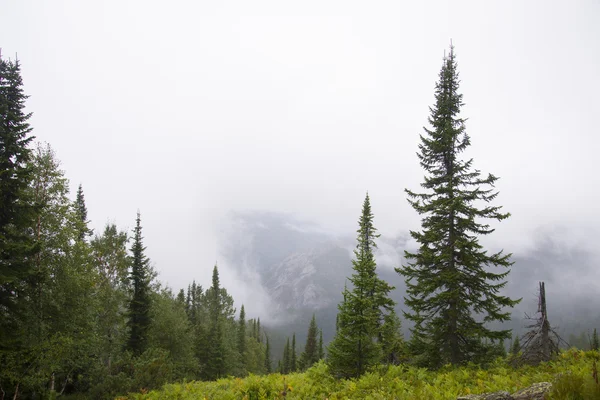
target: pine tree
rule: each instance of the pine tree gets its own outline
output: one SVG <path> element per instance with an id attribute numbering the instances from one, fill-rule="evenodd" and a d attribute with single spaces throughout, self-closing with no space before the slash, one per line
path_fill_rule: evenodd
<path id="1" fill-rule="evenodd" d="M 354 272 L 350 280 L 353 286 L 351 291 L 345 288 L 343 294 L 343 300 L 338 306 L 338 330 L 328 349 L 328 360 L 333 372 L 342 376 L 360 376 L 370 366 L 379 362 L 381 358 L 381 351 L 382 329 L 385 315 L 393 309 L 394 303 L 389 297 L 389 293 L 393 288 L 377 276 L 376 269 L 376 264 L 373 252 L 376 247 L 375 239 L 379 236 L 373 224 L 373 215 L 371 209 L 368 193 L 363 203 L 357 238 L 357 246 L 354 252 L 355 258 L 352 262 Z"/>
<path id="2" fill-rule="evenodd" d="M 36 207 L 26 196 L 28 186 L 32 179 L 32 170 L 28 162 L 31 158 L 31 151 L 28 146 L 34 137 L 29 135 L 32 130 L 28 122 L 31 114 L 25 113 L 25 100 L 29 97 L 24 94 L 19 61 L 4 60 L 0 56 L 0 263 L 0 309 L 4 311 L 0 313 L 0 350 L 13 346 L 13 340 L 18 340 L 20 336 L 17 325 L 19 319 L 18 300 L 24 297 L 20 295 L 21 285 L 31 274 L 33 266 L 32 256 L 38 252 L 38 248 L 30 231 L 35 219 Z"/>
<path id="3" fill-rule="evenodd" d="M 140 355 L 146 350 L 148 329 L 151 323 L 150 312 L 150 301 L 151 303 L 149 261 L 144 252 L 140 212 L 138 210 L 134 235 L 134 241 L 131 248 L 132 256 L 132 265 L 130 277 L 132 288 L 132 296 L 129 306 L 129 318 L 128 322 L 129 332 L 129 336 L 127 347 L 134 355 Z"/>
<path id="4" fill-rule="evenodd" d="M 240 362 L 243 370 L 245 370 L 246 358 L 246 328 L 245 311 L 244 306 L 242 303 L 238 324 L 238 350 L 240 357 Z M 245 371 L 242 372 L 245 374 Z"/>
<path id="5" fill-rule="evenodd" d="M 457 364 L 476 359 L 487 351 L 479 340 L 485 338 L 497 340 L 510 337 L 510 330 L 495 331 L 486 326 L 488 322 L 509 320 L 511 314 L 504 309 L 513 306 L 518 302 L 499 294 L 511 267 L 510 255 L 502 252 L 488 254 L 478 242 L 478 236 L 492 233 L 494 229 L 477 219 L 505 220 L 510 214 L 500 212 L 501 207 L 488 205 L 482 208 L 478 204 L 491 202 L 499 194 L 492 189 L 498 178 L 491 174 L 484 178 L 472 166 L 472 160 L 462 160 L 459 156 L 470 144 L 470 139 L 465 130 L 465 120 L 459 117 L 463 97 L 458 91 L 459 83 L 455 53 L 451 45 L 449 57 L 445 57 L 436 88 L 435 101 L 429 121 L 432 127 L 421 136 L 419 159 L 422 166 L 428 174 L 421 186 L 428 191 L 420 194 L 406 189 L 411 205 L 422 217 L 422 232 L 411 231 L 411 235 L 420 245 L 416 252 L 404 252 L 409 263 L 396 271 L 405 276 L 407 287 L 406 307 L 412 309 L 404 315 L 414 322 L 411 343 L 414 353 L 422 355 L 422 364 L 435 367 L 448 363 Z M 508 270 L 498 273 L 492 272 L 491 267 L 501 267 Z M 482 315 L 483 319 L 475 318 L 474 313 Z"/>
<path id="6" fill-rule="evenodd" d="M 297 370 L 297 365 L 296 344 L 296 337 L 294 332 L 292 341 L 290 359 L 290 372 L 296 372 Z"/>
<path id="7" fill-rule="evenodd" d="M 266 337 L 265 352 L 265 370 L 268 375 L 272 372 L 272 363 L 270 345 L 268 336 Z"/>
<path id="8" fill-rule="evenodd" d="M 80 184 L 77 191 L 76 200 L 74 205 L 77 218 L 76 224 L 76 228 L 78 235 L 79 241 L 84 241 L 87 237 L 92 235 L 93 231 L 88 228 L 87 211 L 82 185 Z"/>

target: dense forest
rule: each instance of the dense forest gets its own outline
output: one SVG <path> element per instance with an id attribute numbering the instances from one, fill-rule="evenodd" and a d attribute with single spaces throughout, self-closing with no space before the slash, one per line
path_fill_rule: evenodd
<path id="1" fill-rule="evenodd" d="M 494 233 L 489 221 L 502 221 L 511 216 L 496 204 L 498 176 L 481 174 L 471 159 L 460 158 L 471 141 L 460 113 L 463 103 L 455 53 L 453 46 L 443 60 L 435 90 L 435 102 L 430 108 L 429 125 L 421 135 L 417 154 L 425 174 L 420 190 L 406 189 L 409 203 L 421 217 L 421 230 L 410 232 L 419 249 L 405 253 L 406 264 L 395 269 L 406 282 L 405 308 L 400 316 L 395 310 L 397 302 L 390 294 L 394 287 L 378 275 L 376 255 L 378 232 L 368 192 L 359 215 L 351 277 L 342 292 L 333 340 L 325 344 L 316 314 L 305 328 L 306 340 L 300 343 L 295 334 L 285 339 L 281 354 L 273 352 L 273 333 L 257 318 L 247 318 L 248 307 L 234 308 L 234 300 L 220 281 L 218 265 L 212 267 L 212 284 L 208 288 L 193 282 L 176 293 L 158 281 L 144 246 L 142 212 L 131 215 L 136 227 L 129 233 L 110 223 L 100 232 L 90 230 L 83 187 L 79 185 L 72 201 L 68 178 L 50 144 L 35 142 L 18 60 L 0 59 L 0 399 L 73 397 L 90 398 L 112 398 L 132 392 L 144 392 L 177 382 L 207 381 L 185 390 L 213 398 L 245 398 L 273 398 L 295 392 L 299 398 L 332 396 L 365 397 L 367 392 L 355 392 L 361 385 L 380 392 L 380 399 L 390 395 L 376 382 L 393 382 L 407 399 L 428 396 L 441 382 L 433 373 L 447 374 L 457 380 L 483 368 L 510 376 L 501 384 L 517 388 L 538 379 L 549 379 L 553 367 L 544 367 L 517 385 L 518 373 L 506 372 L 524 365 L 516 361 L 544 339 L 553 343 L 537 362 L 557 358 L 562 339 L 553 333 L 541 307 L 540 332 L 518 337 L 511 330 L 491 327 L 511 319 L 511 308 L 520 301 L 503 295 L 512 264 L 510 252 L 491 253 L 479 242 L 482 236 Z M 590 336 L 571 337 L 573 344 L 593 351 L 587 355 L 573 350 L 562 358 L 563 363 L 597 359 L 598 337 L 595 330 Z M 460 386 L 445 388 L 444 396 L 463 394 L 467 378 Z M 172 384 L 148 396 L 163 398 L 177 390 Z M 402 320 L 410 322 L 410 338 L 402 334 Z M 500 383 L 479 387 L 480 391 L 502 389 Z M 302 384 L 306 393 L 293 389 Z M 580 367 L 587 374 L 588 361 Z"/>

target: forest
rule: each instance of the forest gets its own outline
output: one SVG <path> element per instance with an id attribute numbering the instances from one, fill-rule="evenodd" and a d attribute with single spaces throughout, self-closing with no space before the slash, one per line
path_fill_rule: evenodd
<path id="1" fill-rule="evenodd" d="M 499 391 L 513 393 L 543 383 L 543 394 L 555 399 L 600 398 L 597 363 L 600 357 L 597 330 L 567 343 L 553 329 L 546 317 L 544 285 L 540 284 L 540 306 L 528 332 L 520 337 L 508 329 L 495 329 L 489 324 L 510 321 L 512 307 L 522 300 L 503 295 L 512 264 L 510 252 L 488 252 L 479 239 L 494 232 L 497 223 L 511 217 L 497 204 L 496 175 L 480 173 L 473 160 L 461 157 L 472 142 L 460 113 L 463 102 L 455 52 L 452 45 L 442 61 L 428 121 L 416 150 L 425 176 L 420 188 L 405 189 L 408 202 L 421 219 L 421 229 L 410 234 L 420 247 L 405 254 L 406 264 L 395 268 L 407 287 L 401 316 L 394 311 L 397 301 L 389 294 L 394 288 L 378 275 L 375 254 L 379 235 L 369 193 L 364 198 L 358 220 L 351 276 L 339 302 L 334 339 L 325 344 L 317 313 L 305 328 L 306 340 L 301 343 L 294 334 L 286 338 L 282 352 L 274 353 L 272 331 L 257 318 L 247 318 L 248 306 L 234 307 L 234 298 L 220 282 L 218 263 L 213 266 L 210 288 L 193 282 L 176 293 L 157 279 L 144 246 L 143 215 L 138 209 L 134 229 L 130 233 L 109 222 L 100 233 L 90 229 L 83 185 L 78 185 L 72 200 L 70 184 L 50 143 L 37 143 L 25 109 L 27 97 L 18 60 L 0 58 L 0 399 L 91 398 L 255 399 L 290 398 L 452 399 Z M 410 337 L 402 335 L 402 322 L 410 323 Z"/>

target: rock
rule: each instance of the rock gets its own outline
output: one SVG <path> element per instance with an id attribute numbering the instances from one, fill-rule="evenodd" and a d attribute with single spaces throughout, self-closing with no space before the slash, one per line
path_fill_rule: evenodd
<path id="1" fill-rule="evenodd" d="M 539 382 L 541 383 L 536 383 L 526 388 L 520 390 L 513 394 L 512 396 L 514 400 L 543 400 L 546 398 L 546 394 L 551 390 L 552 384 L 548 382 Z"/>
<path id="2" fill-rule="evenodd" d="M 513 398 L 508 392 L 504 391 L 490 393 L 475 395 L 473 394 L 465 396 L 461 396 L 456 399 L 459 400 L 513 400 Z"/>

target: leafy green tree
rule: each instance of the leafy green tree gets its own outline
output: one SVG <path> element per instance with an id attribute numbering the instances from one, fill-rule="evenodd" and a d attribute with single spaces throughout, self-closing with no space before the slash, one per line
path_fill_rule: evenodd
<path id="1" fill-rule="evenodd" d="M 357 246 L 354 252 L 355 258 L 352 262 L 354 272 L 350 279 L 353 286 L 351 291 L 345 288 L 343 294 L 343 300 L 338 306 L 338 330 L 328 349 L 328 361 L 333 372 L 338 375 L 348 377 L 361 375 L 369 367 L 381 361 L 381 340 L 384 314 L 392 310 L 394 303 L 389 297 L 389 292 L 394 288 L 379 278 L 376 272 L 376 264 L 373 252 L 376 247 L 375 239 L 379 236 L 373 224 L 373 215 L 371 209 L 368 193 L 363 203 L 357 238 Z"/>
<path id="2" fill-rule="evenodd" d="M 32 130 L 28 121 L 32 114 L 25 113 L 25 100 L 29 97 L 24 94 L 19 62 L 0 58 L 0 309 L 4 311 L 0 313 L 0 364 L 4 364 L 3 359 L 4 352 L 16 348 L 22 338 L 22 329 L 26 329 L 22 322 L 19 300 L 26 296 L 21 292 L 24 288 L 23 283 L 30 277 L 34 265 L 31 261 L 38 248 L 31 231 L 35 218 L 37 206 L 27 197 L 27 190 L 32 179 L 32 171 L 29 162 L 31 155 L 29 145 L 33 137 L 29 135 Z"/>
<path id="3" fill-rule="evenodd" d="M 144 251 L 140 213 L 138 211 L 137 215 L 133 241 L 131 249 L 132 257 L 132 265 L 130 279 L 132 287 L 132 296 L 129 305 L 129 317 L 128 321 L 129 335 L 127 347 L 135 355 L 140 355 L 147 349 L 147 341 L 148 331 L 151 321 L 150 317 L 151 297 L 149 262 L 148 258 L 145 256 Z"/>
<path id="4" fill-rule="evenodd" d="M 429 121 L 431 128 L 425 128 L 425 134 L 421 136 L 419 160 L 427 174 L 422 186 L 427 192 L 421 193 L 406 190 L 411 205 L 422 217 L 422 232 L 411 231 L 411 235 L 420 246 L 416 252 L 404 252 L 409 263 L 396 271 L 405 276 L 407 288 L 406 306 L 411 310 L 404 316 L 414 322 L 411 345 L 414 353 L 420 355 L 420 362 L 427 366 L 438 367 L 447 363 L 458 364 L 474 360 L 487 351 L 480 339 L 498 340 L 510 337 L 510 330 L 494 330 L 488 327 L 488 322 L 509 320 L 511 314 L 505 310 L 519 302 L 499 294 L 511 267 L 510 254 L 499 252 L 490 254 L 479 244 L 478 237 L 492 233 L 494 229 L 478 219 L 505 220 L 510 214 L 500 212 L 501 207 L 488 205 L 497 195 L 494 186 L 498 178 L 491 174 L 485 177 L 472 167 L 472 159 L 464 160 L 459 156 L 470 144 L 470 139 L 465 130 L 465 120 L 458 116 L 463 103 L 459 88 L 457 65 L 454 50 L 451 45 L 449 56 L 445 57 L 435 92 L 435 104 L 431 109 Z M 499 274 L 492 271 L 493 266 L 507 269 Z"/>

